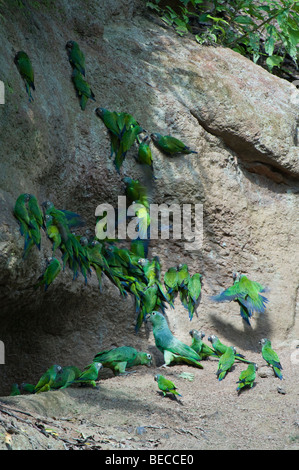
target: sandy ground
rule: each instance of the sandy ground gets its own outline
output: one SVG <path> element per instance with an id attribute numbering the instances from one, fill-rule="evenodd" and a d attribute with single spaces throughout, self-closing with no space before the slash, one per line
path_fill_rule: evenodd
<path id="1" fill-rule="evenodd" d="M 223 449 L 227 450 L 246 449 L 284 450 L 299 449 L 299 410 L 298 361 L 292 360 L 289 349 L 277 351 L 283 364 L 284 380 L 274 377 L 258 353 L 252 353 L 246 357 L 260 365 L 254 387 L 237 394 L 236 382 L 245 365 L 237 361 L 230 372 L 221 383 L 216 379 L 217 359 L 203 360 L 204 370 L 178 365 L 163 369 L 154 366 L 137 368 L 135 373 L 120 377 L 112 377 L 104 380 L 99 377 L 98 389 L 76 386 L 60 391 L 52 391 L 39 394 L 13 397 L 1 397 L 0 402 L 0 449 L 38 449 L 165 450 Z M 170 396 L 163 397 L 154 380 L 155 373 L 161 373 L 172 380 L 183 397 L 176 399 Z M 179 376 L 183 372 L 194 374 L 193 382 Z"/>

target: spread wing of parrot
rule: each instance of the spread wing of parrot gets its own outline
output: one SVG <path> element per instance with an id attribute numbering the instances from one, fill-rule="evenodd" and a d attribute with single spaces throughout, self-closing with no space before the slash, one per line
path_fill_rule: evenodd
<path id="1" fill-rule="evenodd" d="M 238 302 L 240 306 L 240 313 L 243 319 L 250 325 L 249 319 L 255 311 L 259 313 L 264 313 L 268 299 L 260 294 L 267 289 L 258 282 L 249 280 L 245 275 L 238 273 L 233 273 L 234 280 L 234 284 L 218 295 L 210 297 L 211 299 L 217 302 L 232 301 Z"/>
<path id="2" fill-rule="evenodd" d="M 73 67 L 77 69 L 84 77 L 85 75 L 85 57 L 81 50 L 77 42 L 71 40 L 67 42 L 66 47 L 68 54 L 69 60 L 72 66 Z"/>
<path id="3" fill-rule="evenodd" d="M 172 136 L 168 135 L 163 136 L 158 133 L 152 133 L 151 138 L 155 145 L 163 152 L 169 155 L 173 155 L 178 153 L 189 154 L 193 153 L 197 155 L 197 152 L 193 150 L 188 146 L 178 139 Z"/>
<path id="4" fill-rule="evenodd" d="M 245 388 L 245 387 L 249 387 L 249 388 L 253 387 L 254 381 L 256 377 L 256 371 L 258 368 L 257 364 L 253 363 L 252 363 L 248 365 L 247 369 L 241 372 L 239 378 L 237 382 L 238 386 L 236 390 L 239 392 Z"/>
<path id="5" fill-rule="evenodd" d="M 171 393 L 173 395 L 183 396 L 178 393 L 177 388 L 174 384 L 173 382 L 166 378 L 162 375 L 161 374 L 157 374 L 154 378 L 158 385 L 158 387 L 162 392 L 165 397 L 167 393 Z"/>
<path id="6" fill-rule="evenodd" d="M 279 358 L 277 354 L 272 348 L 271 342 L 268 338 L 264 338 L 259 342 L 262 346 L 262 356 L 265 361 L 271 366 L 272 366 L 274 372 L 277 377 L 281 380 L 283 379 L 283 376 L 281 372 L 282 368 Z"/>
<path id="7" fill-rule="evenodd" d="M 26 52 L 22 51 L 19 51 L 16 55 L 14 59 L 14 61 L 18 69 L 20 74 L 24 81 L 26 89 L 26 91 L 29 97 L 29 102 L 33 101 L 33 97 L 30 89 L 35 90 L 34 79 L 34 71 L 29 57 Z"/>
<path id="8" fill-rule="evenodd" d="M 201 365 L 199 355 L 190 347 L 174 337 L 169 328 L 166 320 L 162 313 L 157 311 L 154 311 L 147 316 L 153 327 L 153 333 L 156 346 L 164 355 L 165 366 L 166 366 L 173 362 L 178 363 L 185 363 L 199 368 L 203 368 L 202 363 Z"/>

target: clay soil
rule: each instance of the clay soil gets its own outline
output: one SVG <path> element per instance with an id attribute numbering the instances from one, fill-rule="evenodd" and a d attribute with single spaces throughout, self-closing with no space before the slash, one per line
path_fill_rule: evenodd
<path id="1" fill-rule="evenodd" d="M 125 376 L 99 379 L 97 389 L 79 386 L 72 386 L 62 391 L 52 391 L 39 394 L 13 397 L 1 397 L 0 402 L 0 449 L 51 449 L 141 450 L 235 450 L 240 449 L 261 450 L 299 450 L 299 413 L 298 360 L 291 355 L 289 349 L 277 350 L 283 365 L 284 380 L 280 381 L 265 364 L 259 353 L 250 353 L 246 357 L 260 365 L 254 387 L 238 394 L 236 389 L 239 373 L 247 366 L 237 361 L 231 371 L 221 383 L 216 379 L 217 359 L 203 361 L 204 369 L 176 365 L 163 370 L 157 366 L 136 368 L 136 372 Z M 162 397 L 153 378 L 158 373 L 162 373 L 174 382 L 182 396 L 177 399 L 170 396 Z M 180 377 L 181 372 L 194 374 L 193 381 Z"/>

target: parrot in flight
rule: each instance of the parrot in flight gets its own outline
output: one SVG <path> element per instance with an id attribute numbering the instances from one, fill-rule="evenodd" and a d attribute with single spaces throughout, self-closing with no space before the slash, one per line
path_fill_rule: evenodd
<path id="1" fill-rule="evenodd" d="M 159 374 L 157 374 L 154 378 L 158 385 L 158 387 L 162 392 L 164 397 L 165 397 L 167 393 L 171 393 L 174 397 L 175 395 L 182 396 L 178 392 L 176 387 L 173 382 L 168 379 L 166 379 L 163 375 Z"/>
<path id="2" fill-rule="evenodd" d="M 147 316 L 153 327 L 153 333 L 156 346 L 163 354 L 165 363 L 163 367 L 167 366 L 171 363 L 185 363 L 200 368 L 204 368 L 200 362 L 200 357 L 193 349 L 174 337 L 169 328 L 166 320 L 162 313 L 157 311 L 154 311 Z"/>
<path id="3" fill-rule="evenodd" d="M 29 102 L 33 101 L 33 97 L 30 89 L 35 90 L 34 79 L 34 71 L 29 57 L 26 52 L 22 51 L 19 51 L 16 55 L 14 59 L 14 61 L 19 71 L 19 72 L 25 83 L 26 91 L 29 97 Z"/>
<path id="4" fill-rule="evenodd" d="M 80 99 L 80 106 L 83 111 L 85 110 L 88 99 L 93 99 L 91 100 L 96 101 L 95 96 L 90 86 L 83 77 L 82 75 L 77 68 L 73 68 L 72 78 L 77 94 Z"/>
<path id="5" fill-rule="evenodd" d="M 230 370 L 234 363 L 236 350 L 233 346 L 229 346 L 224 354 L 221 355 L 219 359 L 218 366 L 216 374 L 218 378 L 219 381 L 223 380 L 229 370 Z"/>
<path id="6" fill-rule="evenodd" d="M 162 136 L 161 134 L 157 133 L 152 133 L 151 138 L 156 146 L 165 153 L 171 155 L 173 155 L 177 153 L 190 154 L 192 153 L 197 154 L 197 152 L 191 149 L 181 141 L 178 139 L 169 135 Z"/>
<path id="7" fill-rule="evenodd" d="M 67 42 L 66 47 L 68 54 L 69 60 L 72 66 L 73 67 L 77 69 L 84 77 L 85 75 L 85 57 L 80 48 L 77 42 L 71 40 Z"/>
<path id="8" fill-rule="evenodd" d="M 237 272 L 233 274 L 234 284 L 218 295 L 210 297 L 211 299 L 217 302 L 232 301 L 236 301 L 240 306 L 240 314 L 247 324 L 251 325 L 249 320 L 255 310 L 257 313 L 264 313 L 268 299 L 260 294 L 267 290 L 258 282 L 250 280 L 244 275 Z"/>
<path id="9" fill-rule="evenodd" d="M 270 340 L 266 338 L 262 338 L 260 342 L 262 346 L 262 356 L 264 360 L 268 363 L 268 365 L 272 366 L 274 372 L 277 377 L 281 380 L 283 379 L 283 376 L 281 372 L 282 368 L 279 358 L 276 352 L 272 349 Z"/>
<path id="10" fill-rule="evenodd" d="M 57 277 L 61 270 L 61 266 L 59 261 L 55 258 L 53 257 L 47 259 L 47 266 L 44 272 L 40 277 L 35 285 L 35 289 L 40 286 L 43 285 L 45 286 L 45 291 L 47 290 L 49 286 L 54 280 Z"/>
<path id="11" fill-rule="evenodd" d="M 238 383 L 237 381 L 238 386 L 236 390 L 239 392 L 246 387 L 250 387 L 251 388 L 253 386 L 256 375 L 256 371 L 258 368 L 257 364 L 253 363 L 252 363 L 248 365 L 247 369 L 241 372 L 239 378 Z"/>
<path id="12" fill-rule="evenodd" d="M 109 350 L 105 350 L 100 352 L 94 357 L 93 361 L 100 361 L 104 367 L 109 368 L 113 371 L 114 375 L 125 375 L 129 373 L 126 372 L 126 368 L 130 368 L 139 365 L 143 365 L 150 366 L 152 361 L 151 355 L 145 352 L 138 352 L 135 348 L 127 346 L 121 346 L 123 347 L 114 348 Z"/>

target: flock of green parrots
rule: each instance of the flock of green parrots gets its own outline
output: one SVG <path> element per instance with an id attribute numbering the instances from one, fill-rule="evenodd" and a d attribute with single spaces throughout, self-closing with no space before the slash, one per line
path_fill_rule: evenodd
<path id="1" fill-rule="evenodd" d="M 24 193 L 17 198 L 14 209 L 14 214 L 19 223 L 21 235 L 25 238 L 23 256 L 25 260 L 34 245 L 40 250 L 42 229 L 52 243 L 52 256 L 47 259 L 44 272 L 33 287 L 43 286 L 46 291 L 59 274 L 68 267 L 72 271 L 74 281 L 81 274 L 86 284 L 93 270 L 96 274 L 101 290 L 103 273 L 117 286 L 122 295 L 132 294 L 135 298 L 137 319 L 136 333 L 147 319 L 152 323 L 156 346 L 164 354 L 165 366 L 174 363 L 183 363 L 202 368 L 201 360 L 211 356 L 218 359 L 217 378 L 222 381 L 236 359 L 248 363 L 248 368 L 241 373 L 238 383 L 238 392 L 246 386 L 252 387 L 257 366 L 236 352 L 235 348 L 223 345 L 215 335 L 210 336 L 211 347 L 203 343 L 203 333 L 191 329 L 192 343 L 190 347 L 175 338 L 170 331 L 164 314 L 167 304 L 174 308 L 175 296 L 179 297 L 191 320 L 200 301 L 202 275 L 198 273 L 190 274 L 186 263 L 166 270 L 162 283 L 159 257 L 148 259 L 146 242 L 140 239 L 132 240 L 130 249 L 118 247 L 115 240 L 99 240 L 87 230 L 84 236 L 77 235 L 75 230 L 84 226 L 84 222 L 79 215 L 71 211 L 56 208 L 51 201 L 45 201 L 40 206 L 35 195 Z M 104 108 L 97 108 L 96 113 L 107 127 L 111 141 L 111 154 L 118 174 L 129 149 L 137 141 L 138 151 L 136 161 L 153 169 L 153 161 L 150 146 L 150 140 L 166 155 L 197 153 L 175 137 L 153 133 L 149 134 L 129 113 L 110 111 Z M 141 364 L 151 365 L 151 356 L 132 347 L 123 346 L 98 353 L 90 364 L 82 371 L 75 366 L 63 367 L 54 365 L 45 372 L 36 385 L 24 384 L 19 387 L 14 383 L 12 394 L 24 392 L 36 393 L 66 387 L 72 384 L 87 383 L 95 386 L 99 371 L 103 367 L 110 367 L 115 374 L 124 374 L 128 368 Z M 263 294 L 266 290 L 262 285 L 239 273 L 233 273 L 234 284 L 212 299 L 217 302 L 234 301 L 238 303 L 242 319 L 249 325 L 253 312 L 264 313 L 268 300 Z M 95 96 L 85 78 L 85 58 L 76 41 L 68 41 L 66 45 L 69 61 L 73 69 L 72 80 L 80 101 L 80 106 L 83 112 L 89 99 L 95 100 Z M 141 218 L 145 217 L 150 227 L 149 198 L 145 189 L 138 180 L 123 178 L 128 203 L 140 203 L 144 208 L 135 213 Z M 31 90 L 35 90 L 33 67 L 27 54 L 21 50 L 15 57 L 15 63 L 24 81 L 30 103 L 33 99 Z M 262 356 L 272 366 L 276 376 L 282 379 L 280 363 L 276 353 L 272 350 L 270 340 L 263 338 Z M 179 395 L 174 384 L 159 373 L 154 378 L 164 395 L 168 392 Z M 57 252 L 61 253 L 62 266 L 57 257 Z M 139 137 L 143 132 L 146 137 Z"/>

